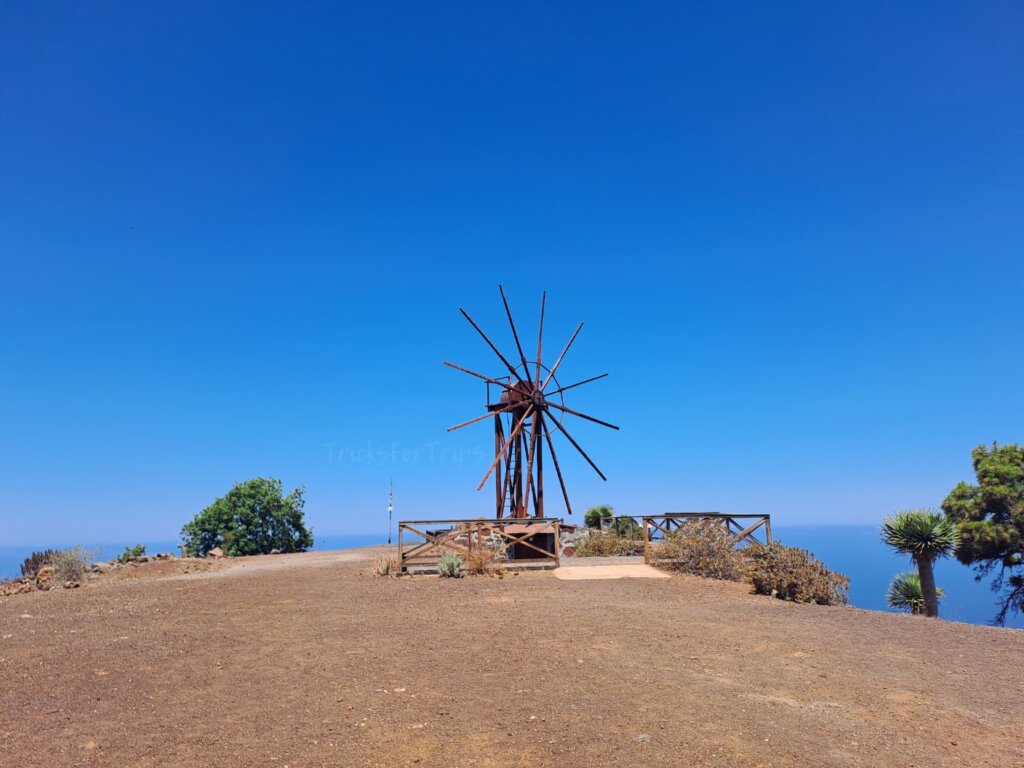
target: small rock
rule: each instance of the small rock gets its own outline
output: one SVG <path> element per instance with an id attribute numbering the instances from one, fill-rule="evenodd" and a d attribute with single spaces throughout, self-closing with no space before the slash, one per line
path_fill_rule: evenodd
<path id="1" fill-rule="evenodd" d="M 80 587 L 80 583 L 76 581 L 69 580 L 63 584 L 65 589 L 75 589 Z"/>
<path id="2" fill-rule="evenodd" d="M 272 555 L 276 555 L 281 554 L 281 551 L 280 550 L 275 548 L 276 549 L 272 549 L 270 553 Z"/>
<path id="3" fill-rule="evenodd" d="M 651 743 L 651 736 L 648 734 L 641 734 L 636 736 L 634 740 L 641 743 Z"/>
<path id="4" fill-rule="evenodd" d="M 208 557 L 215 558 L 220 558 L 224 557 L 224 553 L 223 549 L 219 547 L 216 547 L 208 551 Z"/>

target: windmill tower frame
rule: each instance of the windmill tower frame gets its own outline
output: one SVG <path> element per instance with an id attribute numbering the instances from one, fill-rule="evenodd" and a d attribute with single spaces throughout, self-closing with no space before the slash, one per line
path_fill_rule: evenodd
<path id="1" fill-rule="evenodd" d="M 499 289 L 520 362 L 514 366 L 499 350 L 463 307 L 459 310 L 504 365 L 508 373 L 492 378 L 447 361 L 443 364 L 485 381 L 487 385 L 486 414 L 449 428 L 449 432 L 492 418 L 494 433 L 494 459 L 477 488 L 481 490 L 494 474 L 495 518 L 545 518 L 544 475 L 545 452 L 549 455 L 557 476 L 567 512 L 571 515 L 572 510 L 552 436 L 562 434 L 603 480 L 607 478 L 572 436 L 563 422 L 570 415 L 616 430 L 617 426 L 565 406 L 564 392 L 607 376 L 602 374 L 565 386 L 560 385 L 555 375 L 584 324 L 579 324 L 553 365 L 549 367 L 543 364 L 543 330 L 546 293 L 542 293 L 536 357 L 530 361 L 525 354 L 503 287 Z M 498 389 L 498 397 L 492 400 L 492 386 Z"/>

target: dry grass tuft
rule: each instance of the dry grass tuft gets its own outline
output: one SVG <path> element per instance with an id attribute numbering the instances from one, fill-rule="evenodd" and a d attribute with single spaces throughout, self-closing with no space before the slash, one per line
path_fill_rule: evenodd
<path id="1" fill-rule="evenodd" d="M 399 560 L 396 556 L 389 554 L 382 554 L 375 560 L 373 568 L 375 575 L 381 577 L 392 577 L 400 575 L 401 571 L 401 565 Z"/>
<path id="2" fill-rule="evenodd" d="M 473 546 L 467 555 L 463 557 L 463 562 L 466 573 L 470 575 L 496 575 L 500 577 L 504 575 L 505 570 L 503 566 L 505 547 L 496 548 L 484 545 L 485 546 Z"/>

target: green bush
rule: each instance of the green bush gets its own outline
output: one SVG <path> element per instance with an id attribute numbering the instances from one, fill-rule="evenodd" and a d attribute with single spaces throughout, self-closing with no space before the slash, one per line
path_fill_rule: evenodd
<path id="1" fill-rule="evenodd" d="M 442 556 L 436 567 L 440 577 L 445 578 L 462 578 L 464 574 L 462 561 L 457 555 L 449 553 Z"/>
<path id="2" fill-rule="evenodd" d="M 75 546 L 54 553 L 50 561 L 54 572 L 54 580 L 58 583 L 73 581 L 80 581 L 91 564 L 92 560 L 97 556 L 99 550 L 89 550 L 82 546 Z"/>
<path id="3" fill-rule="evenodd" d="M 601 529 L 601 520 L 604 518 L 610 518 L 614 516 L 614 511 L 612 507 L 607 505 L 602 505 L 590 508 L 584 513 L 584 525 L 589 528 L 597 529 Z"/>
<path id="4" fill-rule="evenodd" d="M 665 540 L 651 547 L 654 563 L 663 568 L 719 580 L 741 580 L 744 575 L 744 556 L 736 547 L 734 536 L 719 522 L 714 519 L 688 519 L 669 534 Z"/>
<path id="5" fill-rule="evenodd" d="M 846 591 L 849 585 L 849 578 L 842 574 L 830 571 L 808 551 L 776 542 L 768 545 L 757 545 L 747 548 L 744 553 L 747 561 L 750 578 L 756 592 L 800 603 L 812 603 L 824 605 L 842 605 L 848 602 Z"/>
<path id="6" fill-rule="evenodd" d="M 313 546 L 312 532 L 305 527 L 303 489 L 299 488 L 284 497 L 281 481 L 276 479 L 256 478 L 235 485 L 224 497 L 218 499 L 182 528 L 182 534 L 185 550 L 192 556 L 204 557 L 211 550 L 220 546 L 228 556 L 269 554 L 274 550 L 287 553 L 307 550 Z"/>
<path id="7" fill-rule="evenodd" d="M 134 546 L 125 548 L 124 552 L 117 557 L 117 562 L 126 563 L 135 558 L 145 555 L 146 549 L 145 544 L 138 544 Z"/>
<path id="8" fill-rule="evenodd" d="M 622 537 L 611 531 L 592 531 L 589 535 L 580 538 L 576 544 L 576 556 L 583 557 L 614 556 L 639 554 L 643 549 L 642 542 L 632 538 Z"/>
<path id="9" fill-rule="evenodd" d="M 642 539 L 642 528 L 632 517 L 617 517 L 612 519 L 610 523 L 605 529 L 623 538 L 631 539 L 635 540 Z"/>

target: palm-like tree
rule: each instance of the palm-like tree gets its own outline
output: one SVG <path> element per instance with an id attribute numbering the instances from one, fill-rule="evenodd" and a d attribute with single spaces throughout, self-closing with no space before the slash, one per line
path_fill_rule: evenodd
<path id="1" fill-rule="evenodd" d="M 953 553 L 961 541 L 959 531 L 954 522 L 940 513 L 924 509 L 899 511 L 882 522 L 882 537 L 884 542 L 902 554 L 909 554 L 918 568 L 919 579 L 924 605 L 924 615 L 938 618 L 938 596 L 934 578 L 934 562 Z"/>
<path id="2" fill-rule="evenodd" d="M 919 574 L 911 572 L 896 575 L 890 585 L 887 595 L 887 601 L 890 608 L 909 610 L 912 614 L 919 615 L 925 613 L 925 604 Z M 941 599 L 944 595 L 944 591 L 937 586 L 936 590 L 937 598 Z"/>

